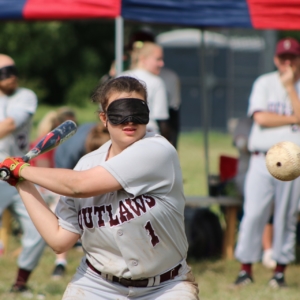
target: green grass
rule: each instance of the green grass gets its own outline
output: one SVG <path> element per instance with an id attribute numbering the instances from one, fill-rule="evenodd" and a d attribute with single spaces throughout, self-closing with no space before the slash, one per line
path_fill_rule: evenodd
<path id="1" fill-rule="evenodd" d="M 239 263 L 235 260 L 222 260 L 198 261 L 189 261 L 199 286 L 201 300 L 277 300 L 281 299 L 290 300 L 295 300 L 299 299 L 300 278 L 299 275 L 299 258 L 295 264 L 287 267 L 286 278 L 289 285 L 289 289 L 277 291 L 270 290 L 266 284 L 272 275 L 270 270 L 265 269 L 261 264 L 254 265 L 254 275 L 255 283 L 252 285 L 239 290 L 230 290 L 230 285 L 234 280 L 239 269 Z M 184 189 L 186 195 L 207 195 L 207 187 L 206 178 L 204 170 L 205 166 L 204 161 L 203 134 L 200 132 L 191 132 L 180 134 L 178 151 L 184 179 Z M 66 277 L 59 281 L 52 281 L 50 277 L 54 264 L 55 256 L 51 249 L 47 247 L 39 265 L 34 271 L 30 279 L 29 284 L 35 293 L 41 292 L 46 295 L 46 300 L 57 300 L 61 299 L 63 292 L 75 271 L 80 261 L 82 254 L 73 249 L 68 252 L 68 260 L 67 273 Z M 209 162 L 211 174 L 218 174 L 219 155 L 223 154 L 237 156 L 237 152 L 232 145 L 231 137 L 227 134 L 215 132 L 211 132 L 209 136 Z M 10 255 L 6 257 L 0 257 L 0 300 L 25 299 L 20 297 L 14 297 L 7 292 L 14 280 L 16 275 L 17 265 L 17 258 Z M 96 107 L 91 105 L 85 108 L 76 109 L 80 123 L 97 120 L 95 113 Z M 45 112 L 54 107 L 40 106 L 34 120 L 35 125 Z M 11 253 L 20 246 L 19 238 L 13 237 L 10 239 L 9 252 Z"/>

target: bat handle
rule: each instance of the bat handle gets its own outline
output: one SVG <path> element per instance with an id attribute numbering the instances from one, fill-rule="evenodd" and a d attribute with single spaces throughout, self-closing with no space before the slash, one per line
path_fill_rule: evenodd
<path id="1" fill-rule="evenodd" d="M 28 163 L 30 159 L 31 158 L 25 155 L 22 157 L 22 160 L 27 163 Z"/>
<path id="2" fill-rule="evenodd" d="M 8 168 L 4 167 L 0 168 L 0 180 L 8 180 L 10 177 L 10 170 Z"/>

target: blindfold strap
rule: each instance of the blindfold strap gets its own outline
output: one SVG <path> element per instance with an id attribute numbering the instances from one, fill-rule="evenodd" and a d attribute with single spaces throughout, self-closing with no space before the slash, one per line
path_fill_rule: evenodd
<path id="1" fill-rule="evenodd" d="M 8 66 L 1 68 L 0 69 L 0 80 L 3 80 L 9 78 L 13 76 L 18 76 L 17 68 L 13 65 L 9 66 Z"/>

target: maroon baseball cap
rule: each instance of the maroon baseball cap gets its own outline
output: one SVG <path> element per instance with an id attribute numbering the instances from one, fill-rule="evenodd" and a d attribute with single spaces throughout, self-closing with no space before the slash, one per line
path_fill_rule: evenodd
<path id="1" fill-rule="evenodd" d="M 300 55 L 300 46 L 299 42 L 295 39 L 291 38 L 286 38 L 279 40 L 276 46 L 276 50 L 275 53 L 277 56 L 287 54 Z"/>

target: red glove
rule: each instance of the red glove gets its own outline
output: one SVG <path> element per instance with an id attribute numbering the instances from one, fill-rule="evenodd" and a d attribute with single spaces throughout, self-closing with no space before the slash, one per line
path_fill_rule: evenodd
<path id="1" fill-rule="evenodd" d="M 30 166 L 30 164 L 24 162 L 22 158 L 16 157 L 8 157 L 0 164 L 0 168 L 5 167 L 8 169 L 9 169 L 11 175 L 9 176 L 15 178 L 18 182 L 18 179 L 23 179 L 20 177 L 20 173 L 23 168 L 27 166 Z M 7 179 L 6 181 L 8 181 Z"/>
<path id="2" fill-rule="evenodd" d="M 8 168 L 3 166 L 2 162 L 1 164 L 0 162 L 0 172 L 1 180 L 8 182 L 10 185 L 15 186 L 16 186 L 16 185 L 19 181 L 19 179 L 13 177 Z M 3 171 L 5 172 L 2 172 Z"/>

